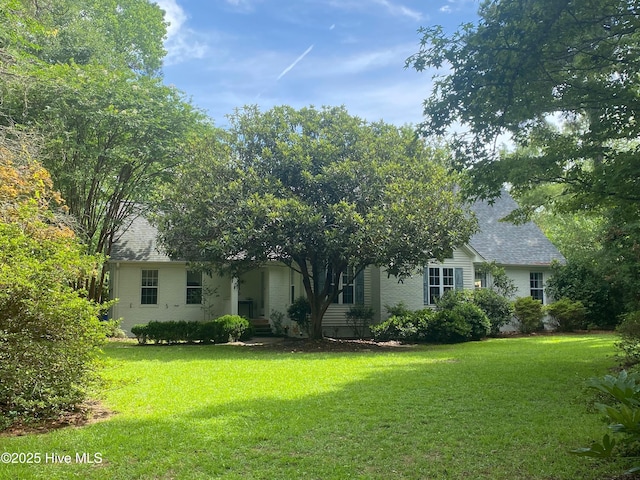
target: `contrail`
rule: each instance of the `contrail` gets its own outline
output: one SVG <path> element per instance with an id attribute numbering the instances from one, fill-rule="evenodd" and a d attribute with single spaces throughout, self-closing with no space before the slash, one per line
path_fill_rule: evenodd
<path id="1" fill-rule="evenodd" d="M 305 50 L 305 52 L 300 55 L 295 61 L 282 71 L 278 77 L 277 76 L 277 80 L 279 80 L 298 64 L 313 48 L 314 46 L 313 44 Z"/>

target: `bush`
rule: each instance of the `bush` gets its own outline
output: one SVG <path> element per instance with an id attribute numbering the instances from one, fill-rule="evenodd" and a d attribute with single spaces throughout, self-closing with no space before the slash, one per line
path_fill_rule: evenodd
<path id="1" fill-rule="evenodd" d="M 106 320 L 102 320 L 101 325 L 105 333 L 106 337 L 111 338 L 126 338 L 126 334 L 120 327 L 121 319 L 110 319 Z"/>
<path id="2" fill-rule="evenodd" d="M 57 417 L 62 413 L 74 410 L 84 399 L 95 374 L 98 349 L 105 339 L 104 330 L 100 323 L 102 308 L 72 286 L 83 283 L 100 264 L 103 259 L 84 255 L 85 250 L 68 227 L 56 217 L 49 208 L 62 203 L 51 187 L 51 181 L 46 171 L 32 160 L 14 166 L 12 156 L 0 141 L 0 430 L 16 422 L 31 422 Z"/>
<path id="3" fill-rule="evenodd" d="M 393 340 L 410 342 L 425 341 L 427 333 L 429 322 L 434 313 L 431 309 L 424 309 L 413 312 L 407 310 L 406 313 L 400 316 L 392 316 L 385 321 L 377 325 L 373 325 L 369 328 L 375 341 L 388 341 Z"/>
<path id="4" fill-rule="evenodd" d="M 224 343 L 250 338 L 252 331 L 249 321 L 242 317 L 235 315 L 225 315 L 214 320 L 205 322 L 189 321 L 167 321 L 163 322 L 153 321 L 143 325 L 134 325 L 130 331 L 135 335 L 139 343 L 144 344 L 151 340 L 157 344 L 164 343 L 170 344 L 183 342 Z"/>
<path id="5" fill-rule="evenodd" d="M 309 329 L 311 309 L 310 305 L 306 297 L 300 296 L 288 307 L 287 312 L 288 317 L 299 325 L 301 331 L 308 333 Z"/>
<path id="6" fill-rule="evenodd" d="M 349 310 L 345 314 L 347 324 L 352 328 L 356 337 L 361 339 L 365 336 L 367 328 L 372 322 L 375 312 L 371 307 L 363 305 L 357 304 L 351 306 Z"/>
<path id="7" fill-rule="evenodd" d="M 616 343 L 616 347 L 623 351 L 624 357 L 623 363 L 627 365 L 632 365 L 640 363 L 640 311 L 636 311 L 627 314 L 622 317 L 623 319 L 616 331 L 620 336 L 620 340 Z"/>
<path id="8" fill-rule="evenodd" d="M 518 323 L 518 330 L 520 333 L 529 334 L 540 330 L 544 327 L 542 321 L 544 314 L 542 304 L 539 300 L 536 300 L 531 297 L 519 297 L 514 303 L 514 315 Z"/>
<path id="9" fill-rule="evenodd" d="M 572 301 L 567 298 L 564 298 L 547 306 L 546 310 L 552 318 L 553 327 L 557 330 L 563 332 L 571 332 L 577 329 L 585 328 L 586 309 L 580 301 Z"/>
<path id="10" fill-rule="evenodd" d="M 485 314 L 488 318 L 490 323 L 490 335 L 495 336 L 499 334 L 502 327 L 511 322 L 513 315 L 513 303 L 495 291 L 490 289 L 483 288 L 474 290 L 472 295 L 473 303 L 479 307 Z"/>
<path id="11" fill-rule="evenodd" d="M 457 308 L 449 310 L 439 310 L 430 318 L 427 331 L 426 340 L 438 343 L 456 343 L 468 341 L 471 337 L 472 333 L 472 327 L 460 312 Z"/>
<path id="12" fill-rule="evenodd" d="M 613 404 L 597 404 L 598 408 L 607 418 L 611 432 L 617 435 L 617 438 L 611 438 L 608 434 L 604 435 L 602 442 L 595 442 L 589 447 L 573 450 L 572 453 L 580 455 L 598 458 L 606 458 L 618 455 L 623 456 L 638 457 L 638 450 L 640 443 L 640 395 L 640 374 L 623 371 L 616 376 L 608 375 L 601 379 L 595 378 L 590 380 L 590 386 L 609 397 Z M 640 464 L 627 472 L 640 471 Z"/>
<path id="13" fill-rule="evenodd" d="M 468 339 L 473 340 L 479 340 L 487 337 L 491 330 L 491 324 L 486 314 L 477 306 L 471 303 L 461 303 L 453 308 L 452 312 L 463 317 L 466 323 L 469 324 L 471 331 Z"/>

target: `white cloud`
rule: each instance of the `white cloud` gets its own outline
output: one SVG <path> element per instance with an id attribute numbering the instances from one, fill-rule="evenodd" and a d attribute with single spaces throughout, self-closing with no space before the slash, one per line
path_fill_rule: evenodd
<path id="1" fill-rule="evenodd" d="M 388 0 L 373 0 L 377 3 L 387 8 L 389 12 L 393 15 L 405 16 L 417 21 L 420 21 L 422 18 L 422 14 L 405 6 L 400 4 L 394 3 Z"/>
<path id="2" fill-rule="evenodd" d="M 176 0 L 156 0 L 156 2 L 165 12 L 165 20 L 169 23 L 165 45 L 167 52 L 164 62 L 165 66 L 177 64 L 187 60 L 196 58 L 198 59 L 203 58 L 208 53 L 209 48 L 201 35 L 186 27 L 188 17 Z"/>

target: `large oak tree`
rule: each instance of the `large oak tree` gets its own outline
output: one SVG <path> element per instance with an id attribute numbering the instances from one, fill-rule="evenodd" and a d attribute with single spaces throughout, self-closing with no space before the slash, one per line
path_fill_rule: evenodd
<path id="1" fill-rule="evenodd" d="M 340 277 L 350 268 L 355 276 L 369 265 L 384 267 L 389 274 L 402 278 L 410 275 L 434 258 L 442 258 L 454 248 L 466 242 L 474 231 L 475 222 L 461 207 L 455 190 L 456 177 L 448 175 L 442 165 L 442 153 L 428 147 L 408 128 L 399 128 L 383 123 L 369 123 L 349 115 L 344 108 L 304 108 L 299 111 L 283 105 L 262 113 L 256 106 L 246 108 L 230 116 L 231 126 L 225 141 L 214 138 L 203 144 L 201 154 L 181 167 L 174 183 L 165 192 L 159 207 L 158 222 L 162 240 L 172 255 L 192 261 L 206 262 L 215 269 L 236 275 L 269 262 L 280 261 L 301 274 L 306 295 L 311 307 L 311 337 L 322 337 L 322 316 L 340 292 Z"/>

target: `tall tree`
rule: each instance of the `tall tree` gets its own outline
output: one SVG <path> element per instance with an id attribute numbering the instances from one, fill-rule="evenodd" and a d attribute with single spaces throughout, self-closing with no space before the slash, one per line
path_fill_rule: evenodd
<path id="1" fill-rule="evenodd" d="M 446 36 L 440 27 L 424 29 L 420 51 L 406 61 L 418 70 L 446 69 L 446 74 L 436 75 L 433 93 L 425 102 L 425 120 L 421 127 L 424 134 L 442 134 L 455 125 L 461 125 L 455 142 L 461 167 L 471 166 L 472 195 L 495 196 L 504 182 L 509 182 L 516 188 L 526 189 L 545 182 L 561 183 L 568 207 L 582 208 L 637 205 L 640 198 L 638 161 L 640 129 L 640 78 L 637 73 L 640 69 L 640 18 L 637 0 L 498 0 L 484 2 L 479 11 L 480 19 L 477 25 L 464 25 L 454 35 Z M 497 148 L 492 148 L 502 135 L 508 136 L 519 146 L 536 145 L 533 149 L 520 149 L 514 154 L 501 156 Z M 568 128 L 558 129 L 553 125 L 563 121 Z"/>
<path id="2" fill-rule="evenodd" d="M 189 136 L 210 128 L 206 117 L 186 101 L 176 88 L 163 85 L 160 77 L 155 74 L 163 57 L 162 40 L 166 30 L 160 9 L 144 0 L 104 1 L 81 2 L 73 0 L 35 2 L 10 0 L 2 18 L 13 31 L 5 36 L 8 40 L 6 70 L 0 70 L 1 93 L 0 122 L 37 132 L 44 138 L 41 160 L 52 176 L 56 188 L 61 192 L 77 222 L 79 236 L 87 243 L 90 252 L 108 255 L 117 230 L 127 227 L 121 223 L 132 213 L 136 204 L 148 201 L 156 185 L 169 178 L 173 166 L 186 159 L 185 145 Z M 90 286 L 90 297 L 101 300 L 104 274 Z"/>
<path id="3" fill-rule="evenodd" d="M 20 0 L 22 4 L 21 13 L 23 18 L 37 20 L 44 28 L 32 29 L 29 37 L 32 43 L 30 51 L 36 57 L 50 64 L 74 62 L 81 65 L 97 63 L 114 68 L 128 68 L 143 75 L 154 75 L 159 73 L 166 52 L 163 46 L 167 25 L 164 19 L 164 13 L 157 4 L 144 0 Z"/>
<path id="4" fill-rule="evenodd" d="M 132 214 L 137 204 L 147 202 L 157 184 L 170 179 L 172 169 L 186 158 L 186 147 L 188 136 L 208 128 L 205 117 L 184 100 L 176 89 L 163 85 L 157 77 L 136 76 L 128 70 L 110 70 L 100 65 L 61 64 L 32 70 L 29 81 L 17 86 L 11 102 L 5 102 L 14 120 L 31 129 L 40 132 L 45 138 L 41 159 L 66 201 L 72 215 L 77 219 L 80 235 L 86 242 L 91 252 L 108 255 L 115 235 L 124 220 Z M 91 291 L 92 298 L 100 299 L 101 285 L 100 279 Z"/>
<path id="5" fill-rule="evenodd" d="M 212 267 L 235 275 L 270 261 L 280 261 L 301 274 L 306 295 L 311 307 L 311 337 L 321 338 L 323 315 L 340 292 L 341 276 L 350 268 L 355 276 L 369 265 L 384 267 L 391 276 L 406 277 L 435 258 L 442 258 L 455 247 L 466 242 L 474 231 L 475 223 L 460 206 L 455 190 L 456 177 L 447 175 L 444 168 L 433 159 L 441 154 L 430 149 L 408 128 L 398 128 L 382 123 L 368 123 L 349 115 L 344 108 L 304 108 L 299 111 L 283 105 L 262 113 L 257 107 L 249 107 L 230 116 L 231 126 L 226 142 L 209 141 L 199 157 L 180 167 L 174 183 L 165 192 L 158 209 L 162 213 L 158 218 L 162 240 L 172 255 L 194 261 L 208 262 Z"/>
<path id="6" fill-rule="evenodd" d="M 453 136 L 459 168 L 468 168 L 470 182 L 467 190 L 471 196 L 495 197 L 506 181 L 518 195 L 549 184 L 560 185 L 560 191 L 537 200 L 563 214 L 574 212 L 580 219 L 589 211 L 601 212 L 607 220 L 604 232 L 599 238 L 604 246 L 597 256 L 599 272 L 609 271 L 608 277 L 621 279 L 628 308 L 640 308 L 640 295 L 637 283 L 640 273 L 637 238 L 640 234 L 640 124 L 637 120 L 640 114 L 640 19 L 637 0 L 498 0 L 484 2 L 479 10 L 480 20 L 476 25 L 465 25 L 449 37 L 438 27 L 424 29 L 420 51 L 406 61 L 417 70 L 446 69 L 444 74 L 436 74 L 434 92 L 425 102 L 425 120 L 421 127 L 423 134 L 444 134 L 453 126 L 459 133 Z M 496 143 L 508 138 L 517 148 L 502 150 Z M 531 203 L 529 209 L 518 213 L 532 213 L 537 205 Z M 511 219 L 523 218 L 516 213 Z"/>

